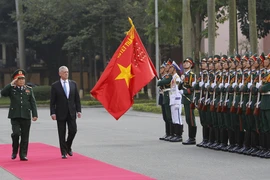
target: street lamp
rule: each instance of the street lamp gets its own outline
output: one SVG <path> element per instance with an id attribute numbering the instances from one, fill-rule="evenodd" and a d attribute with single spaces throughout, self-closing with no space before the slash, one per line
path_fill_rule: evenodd
<path id="1" fill-rule="evenodd" d="M 97 82 L 97 65 L 96 67 L 97 62 L 100 58 L 100 56 L 98 55 L 95 56 L 94 69 L 95 83 Z"/>
<path id="2" fill-rule="evenodd" d="M 82 57 L 80 61 L 80 90 L 79 95 L 80 93 L 80 98 L 83 98 L 84 92 L 83 94 L 84 89 L 83 82 L 83 69 L 84 59 L 86 58 Z"/>

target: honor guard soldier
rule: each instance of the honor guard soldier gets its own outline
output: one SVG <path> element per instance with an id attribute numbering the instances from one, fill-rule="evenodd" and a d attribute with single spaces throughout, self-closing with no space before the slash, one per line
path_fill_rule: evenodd
<path id="1" fill-rule="evenodd" d="M 169 74 L 169 70 L 171 63 L 172 65 L 172 60 L 170 59 L 169 58 L 166 64 L 165 70 L 166 74 L 163 79 L 159 80 L 157 86 L 159 86 L 163 88 L 163 102 L 166 118 L 166 123 L 170 124 L 169 125 L 169 136 L 167 136 L 161 139 L 162 140 L 168 141 L 174 137 L 175 136 L 173 123 L 172 122 L 171 112 L 170 105 L 170 99 L 169 95 L 170 89 L 170 84 L 172 79 L 172 75 Z"/>
<path id="2" fill-rule="evenodd" d="M 165 109 L 165 105 L 163 103 L 164 96 L 163 94 L 163 90 L 166 88 L 163 86 L 159 86 L 159 100 L 158 102 L 161 107 L 162 112 L 162 116 L 165 123 L 165 134 L 164 136 L 159 138 L 159 140 L 163 140 L 170 135 L 170 123 L 167 121 Z M 164 79 L 164 78 L 166 74 L 165 68 L 166 66 L 166 62 L 164 62 L 160 67 L 160 80 Z"/>
<path id="3" fill-rule="evenodd" d="M 31 123 L 31 112 L 32 114 L 32 121 L 36 121 L 38 117 L 36 103 L 35 99 L 34 94 L 31 87 L 25 85 L 25 70 L 19 69 L 13 73 L 12 78 L 12 82 L 4 87 L 1 92 L 1 95 L 10 98 L 10 105 L 8 117 L 11 119 L 12 131 L 11 137 L 12 139 L 12 153 L 11 158 L 16 159 L 19 150 L 20 161 L 28 161 L 27 157 L 29 138 L 29 134 Z"/>
<path id="4" fill-rule="evenodd" d="M 174 136 L 171 140 L 170 138 L 170 142 L 182 142 L 183 123 L 181 115 L 182 107 L 181 101 L 182 99 L 183 90 L 179 90 L 178 87 L 180 83 L 181 80 L 178 74 L 177 75 L 177 71 L 180 71 L 180 67 L 173 61 L 170 67 L 169 72 L 172 76 L 171 84 L 170 89 L 170 104 L 171 110 L 172 122 L 174 127 L 175 137 Z"/>
<path id="5" fill-rule="evenodd" d="M 206 112 L 202 110 L 203 105 L 205 97 L 205 90 L 204 85 L 207 81 L 208 74 L 208 70 L 207 59 L 205 58 L 203 58 L 200 63 L 200 68 L 201 70 L 200 75 L 197 80 L 197 82 L 194 87 L 195 97 L 195 104 L 197 104 L 197 108 L 199 113 L 200 121 L 202 128 L 202 133 L 203 139 L 201 143 L 197 144 L 198 147 L 203 147 L 208 143 L 209 135 L 209 128 L 207 122 L 206 116 Z"/>
<path id="6" fill-rule="evenodd" d="M 263 126 L 262 132 L 264 135 L 264 152 L 260 154 L 260 157 L 266 158 L 270 158 L 270 108 L 269 104 L 270 98 L 270 55 L 269 53 L 264 61 L 264 68 L 266 69 L 266 73 L 263 78 L 264 79 L 255 86 L 259 87 L 259 93 L 261 93 L 261 101 L 260 106 L 262 121 L 262 128 Z"/>
<path id="7" fill-rule="evenodd" d="M 192 145 L 196 144 L 196 139 L 197 128 L 195 120 L 194 111 L 195 110 L 190 108 L 190 107 L 192 99 L 193 89 L 193 83 L 195 80 L 195 74 L 190 70 L 194 67 L 194 63 L 192 58 L 188 57 L 183 62 L 183 67 L 185 71 L 184 74 L 183 83 L 180 83 L 179 86 L 179 90 L 183 90 L 182 103 L 183 105 L 184 103 L 184 107 L 186 122 L 188 126 L 188 134 L 189 138 L 184 143 L 183 141 L 183 145 Z"/>

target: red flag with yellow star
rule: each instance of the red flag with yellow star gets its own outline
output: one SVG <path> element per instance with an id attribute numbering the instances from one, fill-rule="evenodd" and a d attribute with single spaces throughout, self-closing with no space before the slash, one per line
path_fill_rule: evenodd
<path id="1" fill-rule="evenodd" d="M 133 99 L 134 95 L 150 82 L 155 76 L 158 77 L 154 66 L 130 18 L 129 19 L 132 27 L 130 29 L 127 33 L 126 37 L 118 48 L 98 81 L 90 93 L 98 100 L 99 100 L 109 113 L 117 120 L 133 105 Z"/>

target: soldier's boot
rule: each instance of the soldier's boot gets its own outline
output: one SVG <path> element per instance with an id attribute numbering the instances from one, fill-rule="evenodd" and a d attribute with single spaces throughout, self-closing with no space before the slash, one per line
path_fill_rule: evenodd
<path id="1" fill-rule="evenodd" d="M 264 158 L 265 158 L 269 159 L 270 157 L 270 132 L 268 132 L 266 134 L 266 138 L 267 147 L 268 149 L 266 154 L 265 152 Z"/>
<path id="2" fill-rule="evenodd" d="M 159 140 L 165 140 L 165 138 L 167 138 L 170 134 L 170 124 L 167 122 L 165 122 L 165 135 L 164 136 L 159 138 Z"/>
<path id="3" fill-rule="evenodd" d="M 246 151 L 246 155 L 250 155 L 258 151 L 259 150 L 258 147 L 258 141 L 259 141 L 258 139 L 259 137 L 257 132 L 253 131 L 251 133 L 251 147 L 247 153 Z"/>
<path id="4" fill-rule="evenodd" d="M 223 129 L 220 129 L 220 141 L 221 141 L 220 145 L 215 148 L 215 150 L 222 150 L 222 149 L 227 147 L 228 145 L 228 134 L 226 129 L 225 128 L 221 128 Z"/>
<path id="5" fill-rule="evenodd" d="M 215 139 L 214 128 L 212 127 L 207 128 L 209 129 L 209 134 L 208 143 L 207 143 L 202 147 L 208 148 L 214 143 Z"/>
<path id="6" fill-rule="evenodd" d="M 245 133 L 243 149 L 242 147 L 238 152 L 240 154 L 248 154 L 246 153 L 250 150 L 251 142 L 251 132 L 250 131 L 246 131 Z"/>
<path id="7" fill-rule="evenodd" d="M 191 126 L 190 125 L 188 126 L 189 132 L 189 139 L 182 143 L 184 145 L 195 145 L 196 143 L 196 139 L 195 139 L 197 131 L 197 127 Z"/>
<path id="8" fill-rule="evenodd" d="M 18 153 L 19 145 L 19 136 L 17 135 L 12 135 L 14 134 L 11 135 L 12 141 L 12 152 L 11 159 L 16 159 Z"/>
<path id="9" fill-rule="evenodd" d="M 219 128 L 215 128 L 215 143 L 209 148 L 217 150 L 216 149 L 216 147 L 220 145 L 220 138 L 221 140 L 220 135 L 220 129 Z"/>
<path id="10" fill-rule="evenodd" d="M 264 150 L 264 133 L 260 132 L 259 135 L 259 147 L 258 148 L 259 150 L 251 154 L 251 156 L 258 156 L 259 158 L 259 156 Z"/>
<path id="11" fill-rule="evenodd" d="M 170 141 L 170 138 L 171 140 L 174 136 L 175 134 L 174 130 L 175 132 L 174 128 L 174 124 L 171 122 L 169 122 L 169 126 L 170 132 L 169 136 L 164 139 L 166 141 Z"/>
<path id="12" fill-rule="evenodd" d="M 178 124 L 174 124 L 175 134 L 175 135 L 171 140 L 170 138 L 170 142 L 182 142 L 182 135 L 183 125 Z"/>
<path id="13" fill-rule="evenodd" d="M 259 157 L 260 157 L 264 158 L 265 154 L 267 154 L 268 149 L 267 146 L 267 138 L 266 133 L 261 133 L 261 139 L 260 139 L 262 142 L 261 146 L 262 144 L 262 150 L 256 155 Z"/>
<path id="14" fill-rule="evenodd" d="M 209 142 L 210 132 L 210 128 L 207 126 L 203 127 L 206 129 L 204 129 L 205 133 L 205 141 L 202 145 L 202 147 L 206 148 Z"/>
<path id="15" fill-rule="evenodd" d="M 224 151 L 229 151 L 235 147 L 235 133 L 232 129 L 228 129 L 228 131 L 229 145 L 227 147 L 222 149 Z"/>
<path id="16" fill-rule="evenodd" d="M 203 139 L 201 143 L 197 144 L 198 147 L 204 147 L 202 146 L 208 142 L 209 133 L 207 137 L 207 127 L 203 126 L 202 129 Z"/>
<path id="17" fill-rule="evenodd" d="M 235 134 L 236 144 L 234 148 L 230 150 L 229 151 L 229 152 L 233 152 L 233 153 L 238 151 L 238 150 L 242 148 L 241 140 L 239 139 L 241 139 L 240 135 L 241 137 L 240 133 L 241 135 L 240 131 L 239 126 L 237 129 L 236 127 Z"/>

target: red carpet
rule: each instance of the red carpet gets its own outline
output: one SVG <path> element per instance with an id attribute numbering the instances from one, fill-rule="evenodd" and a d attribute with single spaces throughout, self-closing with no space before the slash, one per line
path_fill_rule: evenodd
<path id="1" fill-rule="evenodd" d="M 0 166 L 14 175 L 19 178 L 25 180 L 151 180 L 152 178 L 120 168 L 108 164 L 76 153 L 71 157 L 68 156 L 68 159 L 61 159 L 59 148 L 52 146 L 40 143 L 30 143 L 29 148 L 28 157 L 29 161 L 20 161 L 18 155 L 15 160 L 11 160 L 11 145 L 9 144 L 0 145 Z"/>

